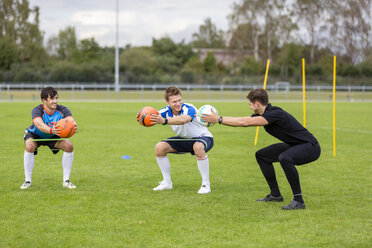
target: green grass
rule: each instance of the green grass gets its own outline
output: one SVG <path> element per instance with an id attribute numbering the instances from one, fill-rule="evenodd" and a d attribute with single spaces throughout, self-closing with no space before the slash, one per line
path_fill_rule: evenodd
<path id="1" fill-rule="evenodd" d="M 269 190 L 254 157 L 255 151 L 277 141 L 261 128 L 257 147 L 253 145 L 256 128 L 238 128 L 216 125 L 210 128 L 215 138 L 215 147 L 209 152 L 212 193 L 208 195 L 197 195 L 201 180 L 195 158 L 189 155 L 169 155 L 172 167 L 173 190 L 165 192 L 153 192 L 152 189 L 162 178 L 154 157 L 154 146 L 159 140 L 173 135 L 171 129 L 160 125 L 149 128 L 142 127 L 135 121 L 135 114 L 143 106 L 163 107 L 163 103 L 126 103 L 122 102 L 100 103 L 83 103 L 71 102 L 64 104 L 70 108 L 79 126 L 79 133 L 71 138 L 75 151 L 71 180 L 78 188 L 74 190 L 62 189 L 61 153 L 53 155 L 47 147 L 40 148 L 35 160 L 32 188 L 24 192 L 19 189 L 24 179 L 23 164 L 23 131 L 31 122 L 31 111 L 36 102 L 0 103 L 0 135 L 1 139 L 0 156 L 0 247 L 359 247 L 370 247 L 372 243 L 372 141 L 372 103 L 337 103 L 337 157 L 332 156 L 332 103 L 307 103 L 307 127 L 318 139 L 322 148 L 322 154 L 319 160 L 298 168 L 307 209 L 303 211 L 280 211 L 281 203 L 259 203 L 254 200 L 265 195 Z M 231 103 L 208 102 L 216 107 L 222 115 L 238 116 L 251 115 L 247 101 Z M 291 191 L 280 165 L 275 164 L 277 177 L 286 205 L 292 199 Z M 292 114 L 302 122 L 302 105 L 298 103 L 276 103 Z M 131 155 L 131 160 L 121 160 L 122 155 Z M 205 103 L 193 102 L 198 107 Z"/>
<path id="2" fill-rule="evenodd" d="M 154 91 L 150 90 L 143 91 L 139 90 L 123 90 L 119 92 L 100 90 L 85 90 L 83 91 L 59 90 L 59 97 L 64 100 L 83 101 L 98 101 L 102 100 L 113 101 L 163 101 L 163 91 L 161 90 Z M 225 89 L 221 92 L 220 90 L 209 91 L 205 90 L 183 90 L 183 99 L 186 101 L 199 101 L 203 100 L 214 101 L 237 101 L 244 101 L 247 95 L 246 91 L 232 90 Z M 40 91 L 30 90 L 0 90 L 0 101 L 33 101 L 38 103 L 40 100 Z M 352 91 L 350 93 L 346 91 L 336 91 L 336 97 L 337 101 L 372 101 L 372 92 Z M 282 91 L 278 92 L 274 91 L 268 91 L 270 99 L 278 101 L 302 101 L 303 95 L 302 90 L 287 92 Z M 313 91 L 307 90 L 306 95 L 307 101 L 332 101 L 332 90 Z"/>

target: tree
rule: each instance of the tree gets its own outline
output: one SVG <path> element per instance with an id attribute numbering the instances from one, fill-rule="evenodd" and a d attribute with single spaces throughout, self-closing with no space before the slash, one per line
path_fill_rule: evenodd
<path id="1" fill-rule="evenodd" d="M 43 63 L 45 55 L 45 51 L 42 44 L 43 40 L 43 35 L 39 28 L 39 8 L 37 7 L 30 9 L 28 0 L 2 0 L 0 3 L 0 37 L 7 37 L 16 44 L 19 50 L 21 59 L 25 61 L 31 61 L 37 63 Z"/>
<path id="2" fill-rule="evenodd" d="M 272 52 L 279 44 L 283 44 L 286 40 L 292 31 L 296 26 L 290 17 L 286 12 L 288 12 L 284 7 L 286 1 L 272 0 L 267 0 L 263 1 L 257 0 L 243 0 L 239 3 L 233 3 L 233 11 L 231 15 L 229 15 L 230 23 L 230 31 L 231 35 L 234 39 L 234 45 L 245 43 L 244 38 L 250 37 L 248 39 L 253 46 L 252 52 L 256 61 L 260 61 L 260 54 L 266 54 L 268 58 L 272 58 Z M 238 38 L 243 38 L 242 40 L 238 42 Z M 259 44 L 261 44 L 266 44 L 263 46 Z"/>
<path id="3" fill-rule="evenodd" d="M 183 41 L 177 44 L 167 37 L 158 40 L 153 38 L 152 50 L 155 57 L 156 57 L 158 70 L 162 72 L 174 73 L 178 72 L 189 59 L 193 54 L 191 45 L 186 45 Z"/>
<path id="4" fill-rule="evenodd" d="M 135 47 L 125 50 L 120 56 L 120 62 L 121 70 L 128 73 L 134 77 L 134 75 L 141 75 L 139 74 L 147 75 L 152 73 L 155 71 L 156 63 L 156 59 L 152 53 L 150 48 L 142 47 Z"/>
<path id="5" fill-rule="evenodd" d="M 80 54 L 78 62 L 79 61 L 86 61 L 84 62 L 90 61 L 94 61 L 99 59 L 100 58 L 101 48 L 94 38 L 89 38 L 91 39 L 84 39 L 80 41 L 79 48 L 79 52 Z"/>
<path id="6" fill-rule="evenodd" d="M 216 71 L 217 67 L 216 59 L 213 52 L 208 52 L 206 57 L 203 61 L 203 67 L 205 72 L 210 73 Z"/>
<path id="7" fill-rule="evenodd" d="M 72 59 L 76 54 L 78 50 L 77 45 L 77 40 L 75 30 L 75 28 L 70 26 L 65 29 L 66 30 L 61 30 L 59 31 L 58 40 L 58 46 L 57 50 L 58 56 L 62 59 Z"/>
<path id="8" fill-rule="evenodd" d="M 18 60 L 19 58 L 19 54 L 17 50 L 17 47 L 14 41 L 13 41 L 8 37 L 4 37 L 0 38 L 0 69 L 5 70 L 9 70 L 12 64 Z"/>
<path id="9" fill-rule="evenodd" d="M 223 34 L 224 35 L 222 30 L 217 30 L 217 28 L 215 24 L 213 24 L 210 18 L 206 18 L 204 22 L 204 25 L 200 25 L 199 28 L 199 33 L 193 33 L 192 38 L 193 38 L 192 45 L 196 48 L 224 48 L 226 47 L 225 42 L 223 38 Z"/>
<path id="10" fill-rule="evenodd" d="M 327 2 L 327 8 L 329 12 L 329 35 L 332 39 L 329 39 L 329 46 L 333 48 L 333 51 L 337 51 L 345 56 L 347 62 L 353 62 L 354 64 L 362 61 L 366 58 L 371 55 L 372 51 L 371 41 L 372 39 L 372 0 L 349 0 L 341 1 L 331 0 Z"/>
<path id="11" fill-rule="evenodd" d="M 304 47 L 300 45 L 293 43 L 288 43 L 290 44 L 285 44 L 281 50 L 278 57 L 278 62 L 280 65 L 282 69 L 282 75 L 286 78 L 295 74 L 295 71 L 299 71 L 300 66 L 301 62 L 300 63 L 302 56 L 303 58 L 303 53 Z"/>
<path id="12" fill-rule="evenodd" d="M 233 49 L 244 50 L 248 50 L 253 51 L 254 49 L 254 38 L 253 40 L 254 34 L 251 32 L 253 29 L 250 24 L 251 23 L 246 23 L 244 24 L 239 24 L 233 32 L 229 44 L 229 48 Z"/>
<path id="13" fill-rule="evenodd" d="M 325 27 L 325 22 L 320 21 L 325 14 L 326 10 L 325 5 L 327 1 L 325 0 L 296 0 L 293 7 L 297 17 L 297 21 L 302 24 L 306 27 L 305 31 L 306 31 L 309 37 L 310 55 L 310 64 L 313 64 L 314 60 L 314 52 L 316 45 L 320 43 L 320 39 L 321 33 Z"/>

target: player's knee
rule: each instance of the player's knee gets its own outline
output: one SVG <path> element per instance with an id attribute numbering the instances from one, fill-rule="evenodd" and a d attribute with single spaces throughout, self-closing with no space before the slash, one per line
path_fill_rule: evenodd
<path id="1" fill-rule="evenodd" d="M 165 156 L 166 154 L 166 149 L 164 148 L 166 148 L 165 144 L 167 143 L 164 142 L 160 142 L 156 144 L 155 149 L 155 155 L 158 157 Z"/>
<path id="2" fill-rule="evenodd" d="M 193 148 L 194 152 L 197 157 L 200 157 L 204 155 L 205 153 L 204 145 L 202 143 L 198 142 L 196 142 L 195 144 L 194 142 Z"/>
<path id="3" fill-rule="evenodd" d="M 27 143 L 25 147 L 25 150 L 30 153 L 33 153 L 36 149 L 36 145 L 35 145 L 32 143 Z"/>
<path id="4" fill-rule="evenodd" d="M 281 164 L 292 164 L 293 162 L 293 158 L 290 156 L 286 154 L 282 154 L 284 153 L 280 154 L 278 159 Z"/>
<path id="5" fill-rule="evenodd" d="M 263 157 L 263 153 L 262 149 L 257 151 L 256 151 L 255 155 L 256 159 L 262 158 Z"/>
<path id="6" fill-rule="evenodd" d="M 66 152 L 70 152 L 69 153 L 73 152 L 73 146 L 70 142 L 70 144 L 66 145 L 66 147 L 64 151 Z"/>
<path id="7" fill-rule="evenodd" d="M 68 152 L 69 153 L 73 152 L 73 144 L 68 140 L 64 140 L 66 141 L 63 141 L 56 147 L 61 149 L 65 152 Z"/>

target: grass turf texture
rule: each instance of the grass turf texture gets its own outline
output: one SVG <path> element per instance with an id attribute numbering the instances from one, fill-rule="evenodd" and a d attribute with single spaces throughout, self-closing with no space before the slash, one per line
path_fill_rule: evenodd
<path id="1" fill-rule="evenodd" d="M 255 151 L 277 141 L 261 128 L 257 147 L 253 145 L 256 128 L 238 128 L 216 125 L 210 128 L 215 138 L 215 147 L 209 152 L 212 193 L 208 195 L 197 195 L 201 180 L 194 156 L 188 155 L 169 155 L 172 167 L 171 171 L 174 189 L 166 192 L 153 192 L 152 190 L 162 178 L 154 156 L 154 146 L 158 141 L 173 135 L 171 128 L 159 125 L 148 128 L 138 125 L 135 117 L 138 110 L 144 106 L 163 107 L 163 103 L 81 103 L 71 102 L 64 104 L 61 100 L 60 104 L 70 107 L 79 127 L 79 133 L 71 138 L 75 151 L 71 180 L 78 188 L 74 190 L 62 189 L 61 152 L 54 156 L 47 147 L 41 147 L 35 161 L 32 187 L 25 191 L 19 189 L 24 180 L 23 163 L 24 146 L 22 137 L 24 129 L 31 124 L 31 110 L 36 103 L 0 103 L 0 135 L 1 139 L 0 166 L 0 247 L 207 247 L 369 247 L 372 243 L 372 196 L 371 192 L 372 184 L 372 142 L 372 103 L 337 103 L 337 157 L 332 156 L 332 103 L 307 103 L 307 127 L 320 141 L 322 152 L 320 159 L 310 164 L 298 167 L 307 209 L 299 211 L 283 211 L 279 208 L 292 200 L 291 191 L 280 165 L 275 164 L 278 181 L 284 198 L 284 203 L 261 203 L 254 200 L 266 195 L 269 190 L 254 157 Z M 242 116 L 251 114 L 248 103 L 244 101 L 235 103 L 193 102 L 198 107 L 208 103 L 214 105 L 221 115 Z M 302 123 L 302 103 L 273 103 L 289 111 Z M 120 159 L 125 153 L 133 158 L 129 160 Z"/>

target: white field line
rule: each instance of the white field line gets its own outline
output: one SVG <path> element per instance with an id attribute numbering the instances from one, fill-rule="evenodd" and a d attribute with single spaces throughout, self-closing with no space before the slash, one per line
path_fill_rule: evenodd
<path id="1" fill-rule="evenodd" d="M 359 133 L 363 133 L 372 134 L 372 130 L 353 129 L 336 128 L 336 131 L 348 132 Z M 330 127 L 320 126 L 309 126 L 312 128 L 316 128 L 329 130 L 333 130 L 334 129 Z"/>

